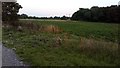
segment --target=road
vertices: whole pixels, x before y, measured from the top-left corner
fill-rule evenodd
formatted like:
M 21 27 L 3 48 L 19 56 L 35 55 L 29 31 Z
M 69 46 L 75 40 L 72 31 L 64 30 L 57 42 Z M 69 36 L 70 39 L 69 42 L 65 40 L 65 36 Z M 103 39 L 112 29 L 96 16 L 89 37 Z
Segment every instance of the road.
M 9 49 L 3 46 L 2 47 L 2 66 L 25 66 L 25 63 L 24 65 L 22 61 L 19 61 L 18 57 L 12 49 Z
M 2 64 L 2 45 L 0 40 L 0 68 L 1 68 Z

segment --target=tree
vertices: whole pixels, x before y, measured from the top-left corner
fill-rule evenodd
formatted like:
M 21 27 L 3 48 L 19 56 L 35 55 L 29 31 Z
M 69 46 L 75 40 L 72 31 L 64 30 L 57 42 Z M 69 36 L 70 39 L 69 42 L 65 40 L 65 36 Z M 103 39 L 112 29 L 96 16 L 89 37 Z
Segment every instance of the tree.
M 20 8 L 22 8 L 22 6 L 15 2 L 3 2 L 2 5 L 2 11 L 3 9 L 2 16 L 2 20 L 5 21 L 12 21 L 13 22 L 18 20 L 18 16 L 17 13 L 18 13 Z
M 110 22 L 120 23 L 120 6 L 115 5 L 111 5 L 111 6 L 104 7 L 100 7 L 96 6 L 91 7 L 91 9 L 81 8 L 76 12 L 72 15 L 71 20 L 79 20 L 92 21 L 103 22 L 107 22 L 112 23 Z
M 98 6 L 94 6 L 90 9 L 91 11 L 91 13 L 92 17 L 91 15 L 92 19 L 90 20 L 95 21 L 99 21 L 99 7 Z
M 65 16 L 61 17 L 61 20 L 66 20 L 70 18 L 68 17 Z
M 54 19 L 60 19 L 60 17 L 55 16 Z
M 84 14 L 84 19 L 85 17 L 84 21 L 85 20 L 91 21 L 91 16 L 92 18 L 91 11 L 89 10 Z
M 28 17 L 28 15 L 26 14 L 23 14 L 19 15 L 19 18 L 22 19 L 27 19 Z

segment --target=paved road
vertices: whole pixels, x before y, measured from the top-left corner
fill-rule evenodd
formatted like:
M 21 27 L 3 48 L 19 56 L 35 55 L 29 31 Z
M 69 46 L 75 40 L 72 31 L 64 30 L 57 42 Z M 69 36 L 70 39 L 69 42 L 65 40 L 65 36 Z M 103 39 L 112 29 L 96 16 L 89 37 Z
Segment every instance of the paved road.
M 2 46 L 0 41 L 0 68 L 1 68 L 2 64 Z
M 3 46 L 2 47 L 2 66 L 26 66 L 22 63 L 24 62 L 19 61 L 19 60 L 14 51 Z

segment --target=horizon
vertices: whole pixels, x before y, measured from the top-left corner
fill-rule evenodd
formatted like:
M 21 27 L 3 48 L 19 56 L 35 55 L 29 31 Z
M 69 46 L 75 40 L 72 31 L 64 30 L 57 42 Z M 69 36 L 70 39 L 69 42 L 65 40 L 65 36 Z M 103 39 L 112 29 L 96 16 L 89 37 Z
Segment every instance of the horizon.
M 33 0 L 31 1 L 29 0 L 29 4 L 28 2 L 27 4 L 28 0 L 23 0 L 25 1 L 21 0 L 17 0 L 17 4 L 18 3 L 24 8 L 20 9 L 19 14 L 27 14 L 29 16 L 44 17 L 52 17 L 56 16 L 61 17 L 65 15 L 66 16 L 71 17 L 73 13 L 77 11 L 78 10 L 80 9 L 78 8 L 91 8 L 92 6 L 105 7 L 113 5 L 118 5 L 120 1 L 118 0 L 115 1 L 113 0 L 106 1 L 102 0 L 92 0 L 91 2 L 88 0 L 57 0 L 59 1 L 53 0 L 49 0 L 51 1 L 45 0 L 33 1 Z M 35 3 L 32 5 L 30 4 Z

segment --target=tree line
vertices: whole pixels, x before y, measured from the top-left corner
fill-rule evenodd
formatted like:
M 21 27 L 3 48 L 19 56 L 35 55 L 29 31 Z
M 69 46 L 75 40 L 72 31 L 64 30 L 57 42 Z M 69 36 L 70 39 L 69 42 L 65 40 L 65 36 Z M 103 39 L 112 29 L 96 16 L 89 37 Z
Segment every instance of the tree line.
M 20 14 L 18 15 L 19 19 L 53 19 L 66 20 L 71 18 L 66 16 L 65 15 L 61 17 L 56 16 L 54 17 L 39 17 L 33 16 L 29 16 L 26 14 Z
M 115 5 L 108 6 L 106 7 L 102 7 L 94 6 L 89 9 L 87 8 L 79 8 L 79 10 L 73 14 L 71 18 L 66 16 L 58 17 L 59 16 L 51 17 L 43 17 L 29 16 L 26 14 L 17 14 L 22 7 L 22 6 L 18 4 L 20 3 L 10 2 L 3 2 L 2 5 L 2 10 L 3 8 L 2 15 L 2 20 L 5 21 L 17 21 L 19 19 L 56 19 L 65 20 L 72 19 L 70 20 L 75 20 L 80 21 L 78 20 L 88 21 L 103 22 L 111 22 L 120 23 L 120 4 L 119 6 Z
M 94 6 L 89 9 L 87 8 L 79 8 L 79 10 L 72 15 L 71 20 L 78 20 L 76 21 L 80 20 L 87 21 L 102 22 L 109 22 L 110 23 L 111 22 L 120 23 L 120 4 L 119 6 L 115 5 L 110 5 L 112 6 L 102 7 Z

